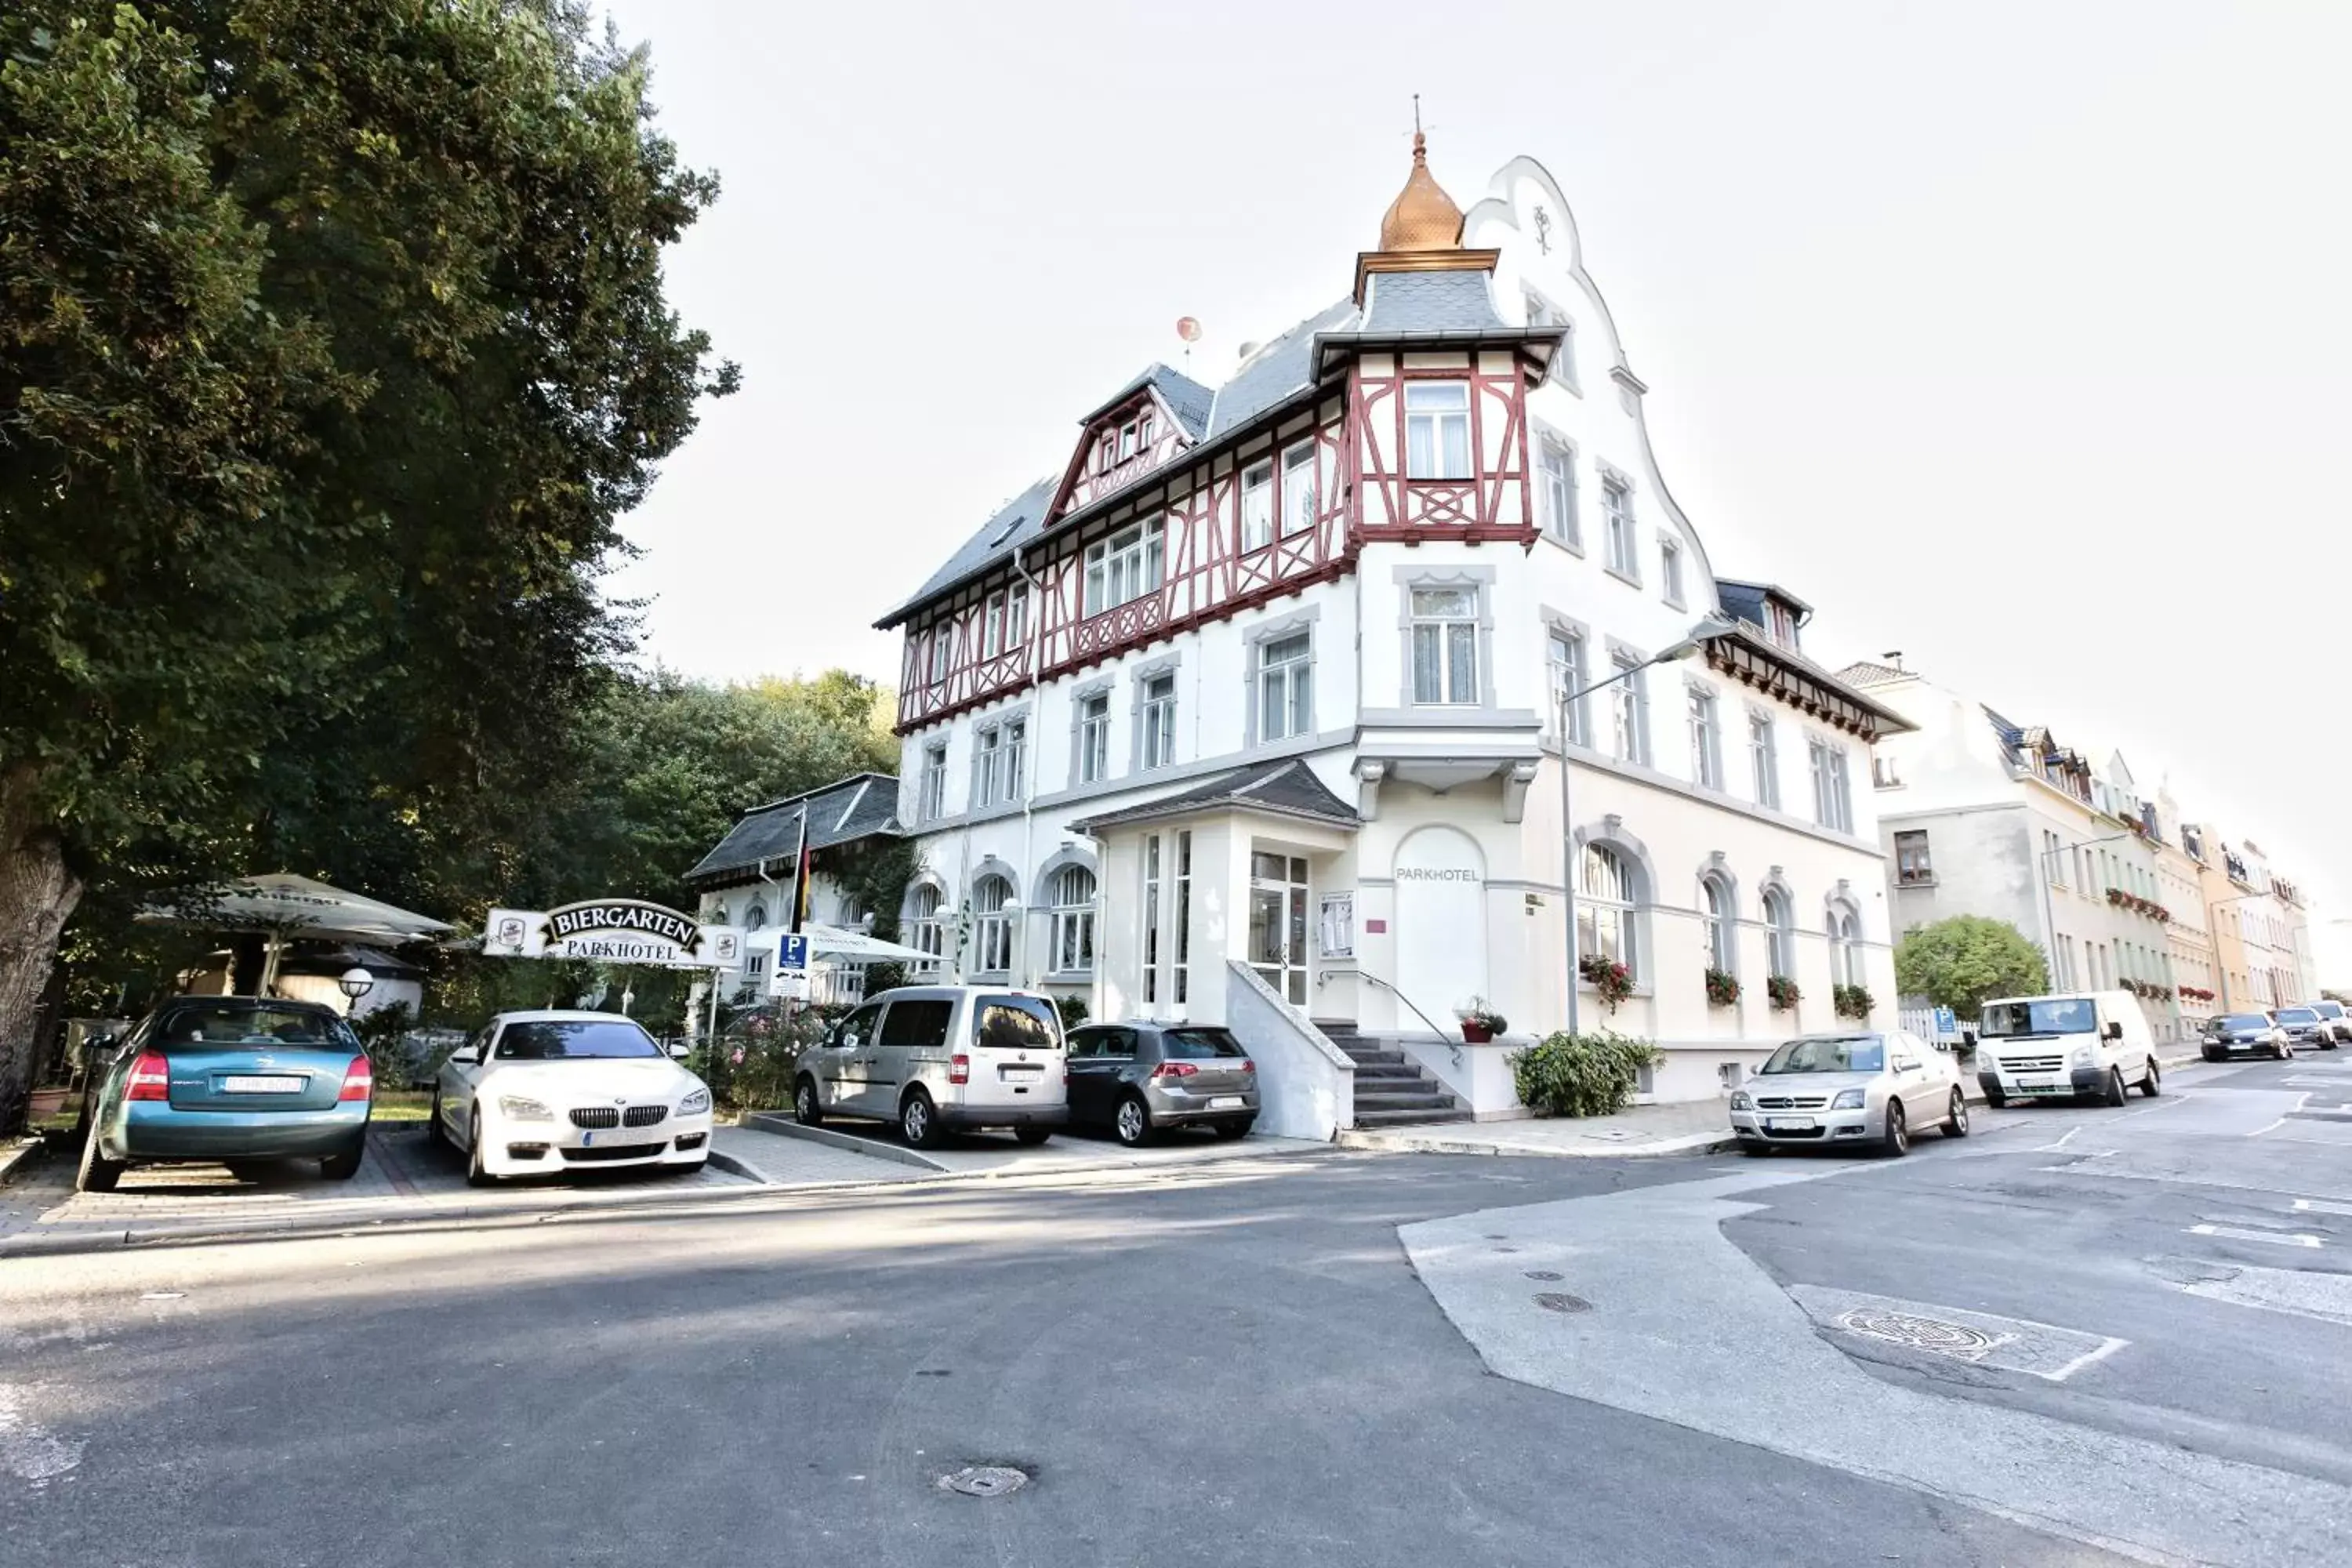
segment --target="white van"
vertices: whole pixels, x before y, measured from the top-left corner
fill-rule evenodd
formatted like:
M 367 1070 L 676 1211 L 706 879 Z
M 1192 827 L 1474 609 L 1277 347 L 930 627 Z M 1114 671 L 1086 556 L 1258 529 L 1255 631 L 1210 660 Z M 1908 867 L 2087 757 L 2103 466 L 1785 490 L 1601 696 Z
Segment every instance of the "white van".
M 1976 1055 L 1978 1079 L 1990 1105 L 1999 1109 L 2009 1098 L 2092 1097 L 2118 1107 L 2132 1085 L 2151 1098 L 2160 1093 L 2161 1080 L 2156 1050 L 2145 1014 L 2131 992 L 2105 991 L 1999 999 L 1985 1003 L 1980 1016 Z
M 820 1043 L 803 1052 L 796 1073 L 793 1112 L 799 1123 L 814 1126 L 833 1116 L 895 1121 L 911 1147 L 931 1147 L 952 1130 L 1009 1127 L 1024 1143 L 1042 1143 L 1068 1120 L 1066 1051 L 1058 1014 L 1050 997 L 1000 986 L 940 985 L 896 988 L 869 1000 L 839 1021 Z

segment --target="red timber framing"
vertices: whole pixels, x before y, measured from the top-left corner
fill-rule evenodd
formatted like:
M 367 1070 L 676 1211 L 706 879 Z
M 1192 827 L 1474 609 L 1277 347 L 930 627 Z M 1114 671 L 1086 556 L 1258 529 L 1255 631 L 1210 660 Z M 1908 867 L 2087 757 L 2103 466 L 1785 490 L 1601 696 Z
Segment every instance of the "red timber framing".
M 1192 445 L 1171 410 L 1148 385 L 1135 396 L 1087 424 L 1046 516 L 1048 522 L 1093 504 L 1171 462 Z
M 1466 351 L 1454 353 L 1364 354 L 1349 377 L 1351 487 L 1360 498 L 1359 538 L 1415 544 L 1433 540 L 1510 542 L 1531 548 L 1538 532 L 1529 477 L 1525 373 L 1517 356 L 1507 353 Z M 1405 386 L 1412 382 L 1467 383 L 1473 478 L 1457 480 L 1418 479 L 1408 476 Z
M 1075 516 L 1111 497 L 1098 514 L 1025 547 L 1019 558 L 1037 581 L 1025 611 L 1026 645 L 985 651 L 990 600 L 1022 583 L 1009 568 L 957 590 L 907 623 L 897 732 L 907 734 L 1016 693 L 1033 681 L 1050 681 L 1349 574 L 1365 542 L 1469 541 L 1533 545 L 1538 535 L 1528 468 L 1527 381 L 1518 356 L 1505 349 L 1443 353 L 1364 353 L 1343 385 L 1202 455 L 1183 443 L 1172 416 L 1148 392 L 1089 425 L 1049 517 Z M 1417 480 L 1405 475 L 1404 384 L 1422 379 L 1468 383 L 1474 478 L 1457 481 Z M 1086 613 L 1087 557 L 1090 547 L 1157 524 L 1160 531 L 1159 584 L 1126 602 Z M 1240 513 L 1243 476 L 1262 463 L 1272 466 L 1273 540 L 1244 553 Z M 1147 406 L 1158 425 L 1150 448 L 1099 472 L 1098 443 Z M 1300 477 L 1285 456 L 1309 440 L 1315 447 L 1312 526 L 1285 534 L 1294 499 L 1284 489 Z M 935 639 L 945 639 L 944 665 L 934 665 Z M 1158 478 L 1121 479 L 1166 468 Z

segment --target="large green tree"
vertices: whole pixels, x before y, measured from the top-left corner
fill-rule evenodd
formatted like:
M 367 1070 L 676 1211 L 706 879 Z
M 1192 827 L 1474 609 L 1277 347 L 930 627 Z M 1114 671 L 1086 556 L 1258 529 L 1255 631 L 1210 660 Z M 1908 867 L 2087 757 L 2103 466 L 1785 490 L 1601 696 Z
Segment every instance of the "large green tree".
M 64 924 L 87 896 L 120 913 L 142 889 L 282 865 L 331 873 L 358 858 L 385 868 L 374 889 L 394 894 L 492 882 L 528 858 L 533 792 L 587 756 L 582 714 L 601 700 L 629 633 L 597 589 L 622 544 L 614 524 L 693 426 L 697 401 L 734 381 L 665 301 L 659 258 L 716 194 L 653 127 L 644 59 L 594 36 L 583 0 L 16 0 L 0 19 L 0 1128 L 16 1117 L 32 1018 Z
M 2010 923 L 1984 917 L 1959 914 L 1905 932 L 1895 953 L 1898 989 L 1905 996 L 1924 995 L 1933 1005 L 1952 1007 L 1963 1019 L 1973 1019 L 1987 998 L 2035 994 L 2047 989 L 2049 982 L 2045 954 Z

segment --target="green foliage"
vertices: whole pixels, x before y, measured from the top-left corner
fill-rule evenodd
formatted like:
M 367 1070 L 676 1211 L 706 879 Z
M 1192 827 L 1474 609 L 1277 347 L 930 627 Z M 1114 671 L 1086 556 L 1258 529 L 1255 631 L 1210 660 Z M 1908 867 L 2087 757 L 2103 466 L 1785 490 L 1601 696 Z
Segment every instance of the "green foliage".
M 1633 993 L 1633 979 L 1628 965 L 1596 953 L 1587 953 L 1580 958 L 1579 967 L 1583 980 L 1591 985 L 1606 1008 L 1612 1013 Z
M 1866 987 L 1855 984 L 1840 984 L 1833 987 L 1832 995 L 1833 1009 L 1839 1016 L 1862 1021 L 1869 1018 L 1874 1006 L 1874 998 Z
M 881 961 L 866 965 L 865 980 L 865 995 L 874 996 L 908 984 L 906 967 L 898 963 Z
M 1579 1117 L 1610 1115 L 1629 1107 L 1643 1068 L 1662 1064 L 1664 1055 L 1654 1043 L 1605 1030 L 1579 1036 L 1561 1031 L 1508 1057 L 1520 1101 L 1539 1115 Z
M 1723 970 L 1709 968 L 1705 973 L 1705 987 L 1710 1005 L 1717 1006 L 1730 1006 L 1736 1005 L 1740 994 L 1739 982 L 1734 975 Z
M 1066 995 L 1053 998 L 1063 1027 L 1066 1032 L 1085 1023 L 1089 1016 L 1089 1005 L 1084 999 L 1076 996 Z
M 1989 997 L 2040 994 L 2049 988 L 2048 968 L 2042 952 L 2009 922 L 1979 916 L 1958 915 L 1905 932 L 1895 954 L 1898 991 L 1905 995 L 1924 995 L 1933 1005 L 1950 1007 L 1963 1018 L 1974 1019 Z
M 749 1110 L 777 1109 L 792 1103 L 794 1068 L 802 1053 L 824 1037 L 833 1019 L 816 1010 L 801 1010 L 785 1015 L 772 1008 L 761 1008 L 732 1024 L 719 1040 L 717 1054 L 691 1063 L 723 1102 Z
M 1769 1003 L 1773 1010 L 1785 1011 L 1793 1009 L 1801 999 L 1801 991 L 1795 980 L 1790 976 L 1774 975 L 1768 978 L 1767 990 Z
M 874 914 L 873 934 L 881 940 L 896 942 L 901 939 L 900 913 L 908 886 L 914 876 L 920 858 L 913 839 L 887 838 L 841 847 L 837 861 L 828 860 L 828 869 L 838 878 L 856 906 Z

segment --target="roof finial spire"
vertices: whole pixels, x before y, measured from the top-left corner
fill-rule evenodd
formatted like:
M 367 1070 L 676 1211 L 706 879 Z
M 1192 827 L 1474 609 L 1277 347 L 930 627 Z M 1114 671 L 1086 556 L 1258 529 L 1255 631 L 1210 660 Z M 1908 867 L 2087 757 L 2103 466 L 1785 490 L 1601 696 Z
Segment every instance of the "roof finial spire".
M 1412 150 L 1412 168 L 1403 190 L 1383 216 L 1380 250 L 1389 252 L 1459 248 L 1463 215 L 1428 172 L 1425 136 L 1422 121 L 1420 94 L 1412 94 L 1414 128 Z

